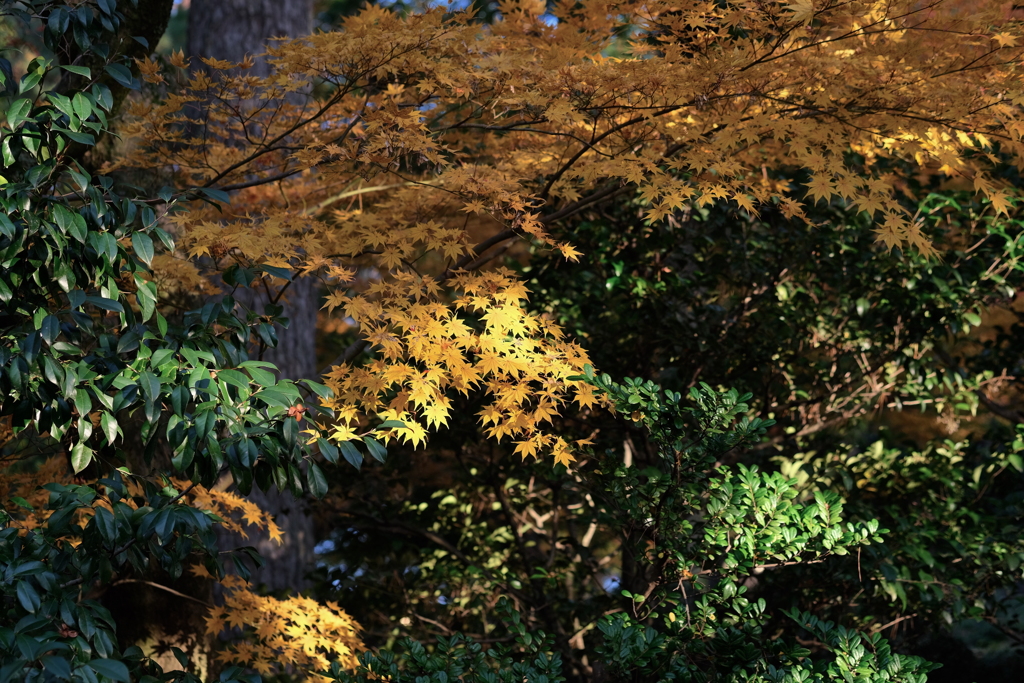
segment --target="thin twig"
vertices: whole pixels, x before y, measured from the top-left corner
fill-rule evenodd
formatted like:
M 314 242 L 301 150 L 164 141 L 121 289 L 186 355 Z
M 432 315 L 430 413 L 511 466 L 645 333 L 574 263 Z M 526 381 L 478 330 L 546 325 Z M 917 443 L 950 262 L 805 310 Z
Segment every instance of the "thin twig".
M 214 606 L 207 602 L 155 582 L 141 579 L 121 579 L 112 583 L 111 586 L 130 583 L 143 584 L 169 593 L 182 598 L 192 601 L 209 608 L 213 610 Z
M 871 632 L 874 633 L 878 633 L 903 621 L 909 619 L 916 617 L 918 613 L 912 613 L 914 614 L 905 615 L 889 622 L 881 626 L 872 627 Z

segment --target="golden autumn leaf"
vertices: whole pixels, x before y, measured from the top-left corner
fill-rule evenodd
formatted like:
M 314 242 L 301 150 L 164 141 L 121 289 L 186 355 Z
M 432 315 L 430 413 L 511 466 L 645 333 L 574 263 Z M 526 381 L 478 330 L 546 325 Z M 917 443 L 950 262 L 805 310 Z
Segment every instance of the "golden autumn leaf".
M 805 24 L 810 22 L 814 15 L 814 4 L 813 0 L 791 0 L 785 3 L 786 8 L 791 14 L 789 18 L 790 22 L 798 24 Z

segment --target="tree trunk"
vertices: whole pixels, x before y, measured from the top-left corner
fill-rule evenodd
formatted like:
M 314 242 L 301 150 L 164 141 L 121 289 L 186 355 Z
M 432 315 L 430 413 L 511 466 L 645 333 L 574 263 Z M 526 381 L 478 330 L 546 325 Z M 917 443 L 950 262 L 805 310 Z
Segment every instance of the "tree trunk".
M 239 63 L 248 55 L 255 56 L 264 52 L 270 39 L 277 37 L 297 37 L 307 35 L 312 31 L 312 0 L 192 0 L 189 11 L 187 48 L 190 56 L 200 57 L 207 56 Z M 269 74 L 269 65 L 258 59 L 250 73 L 262 76 Z
M 204 67 L 198 57 L 211 57 L 236 62 L 263 53 L 272 38 L 308 35 L 312 30 L 312 0 L 192 0 L 189 10 L 187 48 L 194 68 Z M 313 523 L 305 502 L 287 493 L 254 491 L 249 498 L 272 516 L 284 532 L 284 544 L 280 546 L 266 538 L 258 539 L 255 544 L 267 564 L 253 576 L 254 585 L 262 585 L 272 591 L 301 590 L 307 586 L 305 576 L 314 558 Z M 278 329 L 279 346 L 265 353 L 264 358 L 277 366 L 282 377 L 294 379 L 317 377 L 315 335 L 318 306 L 318 291 L 316 279 L 304 278 L 293 283 L 287 292 L 283 315 L 292 321 L 287 329 Z M 223 535 L 220 540 L 223 549 L 250 543 L 232 535 Z M 269 74 L 269 64 L 258 58 L 248 73 L 263 76 Z M 245 303 L 259 310 L 265 302 L 255 299 Z

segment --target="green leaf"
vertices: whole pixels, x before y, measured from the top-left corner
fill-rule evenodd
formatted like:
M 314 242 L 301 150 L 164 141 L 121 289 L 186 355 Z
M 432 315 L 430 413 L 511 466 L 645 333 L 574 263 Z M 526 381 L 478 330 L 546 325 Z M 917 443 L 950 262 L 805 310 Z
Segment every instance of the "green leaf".
M 9 238 L 13 238 L 16 233 L 16 227 L 10 219 L 5 213 L 0 213 L 0 234 Z
M 257 268 L 258 271 L 262 271 L 279 278 L 283 279 L 287 281 L 291 281 L 293 277 L 292 271 L 288 269 L 272 266 L 265 264 L 260 264 Z
M 249 385 L 249 379 L 242 373 L 236 370 L 227 369 L 218 371 L 217 375 L 217 379 L 231 385 L 241 389 L 248 389 Z
M 381 463 L 385 462 L 387 453 L 386 448 L 373 438 L 364 436 L 363 441 L 366 445 L 372 457 Z
M 105 84 L 98 83 L 93 85 L 92 92 L 96 102 L 102 109 L 109 112 L 113 106 L 113 99 L 111 91 Z
M 129 683 L 130 679 L 128 670 L 124 663 L 115 660 L 107 659 L 97 659 L 89 662 L 88 666 L 99 675 L 120 683 Z
M 73 212 L 61 203 L 56 203 L 52 205 L 52 213 L 53 219 L 62 231 L 67 232 L 70 224 L 73 220 Z
M 976 327 L 980 326 L 982 321 L 980 316 L 978 314 L 971 312 L 964 314 L 964 319 L 973 326 Z
M 108 444 L 113 445 L 119 432 L 117 420 L 109 412 L 103 412 L 100 419 L 101 427 Z
M 135 232 L 132 236 L 132 244 L 135 252 L 143 263 L 150 267 L 154 254 L 154 247 L 152 239 L 146 234 L 141 232 Z
M 76 474 L 84 470 L 90 463 L 93 457 L 93 451 L 82 442 L 78 442 L 72 449 L 71 454 L 71 463 L 74 473 Z
M 56 339 L 60 332 L 60 326 L 58 318 L 53 315 L 47 315 L 44 319 L 40 328 L 43 340 L 48 344 L 52 344 Z
M 317 464 L 313 462 L 308 462 L 307 477 L 307 483 L 310 493 L 316 498 L 321 498 L 327 493 L 328 487 L 327 481 L 325 475 Z
M 110 543 L 116 540 L 116 527 L 114 518 L 111 512 L 105 508 L 101 507 L 96 507 L 92 522 L 100 532 L 104 540 Z
M 289 396 L 275 388 L 263 388 L 254 396 L 270 406 L 285 408 L 291 407 L 294 403 L 293 397 Z
M 82 244 L 86 241 L 88 234 L 88 229 L 84 217 L 76 212 L 77 213 L 73 213 L 71 221 L 68 226 L 68 230 L 71 235 Z
M 139 385 L 148 400 L 153 401 L 159 398 L 161 386 L 160 380 L 152 373 L 148 371 L 142 371 L 139 376 Z
M 55 385 L 60 386 L 63 384 L 64 376 L 64 371 L 63 367 L 49 356 L 43 356 L 43 367 L 44 375 L 48 381 Z
M 105 67 L 105 71 L 109 75 L 118 83 L 124 87 L 130 89 L 137 89 L 136 82 L 128 68 L 120 64 L 110 64 Z
M 38 70 L 26 74 L 20 82 L 18 90 L 19 94 L 23 94 L 37 87 L 42 79 L 42 73 Z
M 7 110 L 7 120 L 8 124 L 13 131 L 20 123 L 26 119 L 31 108 L 32 103 L 30 99 L 26 98 L 20 98 L 10 105 Z
M 97 234 L 102 245 L 102 249 L 106 255 L 108 261 L 113 265 L 117 264 L 118 258 L 118 244 L 117 240 L 113 234 L 109 232 L 102 232 Z
M 405 429 L 406 425 L 402 421 L 394 420 L 388 420 L 381 423 L 376 429 L 380 430 L 383 429 Z
M 56 92 L 51 91 L 51 92 L 46 93 L 46 98 L 62 113 L 70 117 L 74 115 L 74 110 L 70 99 L 67 97 Z
M 103 297 L 91 296 L 87 296 L 86 301 L 95 306 L 102 309 L 114 312 L 123 313 L 124 310 L 121 304 L 115 301 Z
M 335 445 L 326 439 L 318 437 L 317 442 L 320 452 L 329 463 L 336 464 L 339 457 L 339 450 Z
M 92 105 L 87 96 L 81 92 L 77 92 L 72 99 L 72 104 L 75 114 L 84 122 L 92 113 Z
M 0 57 L 0 93 L 11 91 L 17 80 L 14 78 L 12 66 L 9 60 Z
M 135 274 L 134 278 L 137 286 L 136 295 L 137 300 L 141 309 L 143 322 L 148 321 L 156 311 L 157 298 L 155 282 L 145 281 L 139 274 Z M 160 334 L 166 334 L 166 330 Z
M 162 374 L 166 374 L 166 370 L 170 367 L 178 368 L 177 362 L 169 363 L 175 355 L 175 349 L 161 348 L 154 352 L 150 359 L 150 366 L 157 370 Z
M 92 400 L 89 392 L 87 389 L 79 387 L 75 391 L 75 406 L 79 416 L 84 417 L 88 415 L 92 409 Z
M 62 7 L 56 7 L 51 12 L 47 21 L 47 26 L 52 33 L 56 36 L 61 36 L 66 32 L 69 24 L 70 14 L 66 8 Z M 72 67 L 62 66 L 67 70 L 76 73 L 78 72 L 71 69 L 82 69 L 85 67 Z
M 16 163 L 15 154 L 11 147 L 13 136 L 8 135 L 2 138 L 0 142 L 0 153 L 2 153 L 3 167 L 11 167 Z
M 67 660 L 59 656 L 50 655 L 42 657 L 41 660 L 46 671 L 55 677 L 66 680 L 71 678 L 72 674 L 71 666 Z
M 17 596 L 20 603 L 25 610 L 31 613 L 34 613 L 39 609 L 41 602 L 39 594 L 29 580 L 23 580 L 18 582 L 16 590 Z
M 360 469 L 363 461 L 363 456 L 355 447 L 351 441 L 342 441 L 340 444 L 340 448 L 345 460 L 358 470 Z
M 54 127 L 53 130 L 58 132 L 76 142 L 80 144 L 92 146 L 95 145 L 95 139 L 93 135 L 69 130 L 69 129 Z
M 296 446 L 299 432 L 297 420 L 293 417 L 288 417 L 283 424 L 283 435 L 286 445 L 290 447 Z
M 183 418 L 185 409 L 191 398 L 188 388 L 183 385 L 178 385 L 171 391 L 171 404 L 174 415 Z
M 87 79 L 92 79 L 91 71 L 88 67 L 69 65 L 60 65 L 61 68 L 69 72 L 83 77 Z
M 230 204 L 230 197 L 227 192 L 218 189 L 210 188 L 200 188 L 199 192 L 212 200 L 226 204 Z
M 196 414 L 194 418 L 197 434 L 200 439 L 206 439 L 210 434 L 217 422 L 217 417 L 213 410 L 208 407 L 206 409 Z
M 262 387 L 271 387 L 275 385 L 277 380 L 274 374 L 266 370 L 243 363 L 242 365 L 247 371 L 255 383 Z
M 88 188 L 90 181 L 90 176 L 80 169 L 78 170 L 67 168 L 67 172 L 77 184 L 77 189 L 80 191 L 84 191 Z
M 320 398 L 327 399 L 333 397 L 333 391 L 325 385 L 308 380 L 302 380 L 302 382 L 316 393 Z
M 1012 453 L 1007 456 L 1007 459 L 1011 466 L 1019 472 L 1024 472 L 1024 462 L 1020 454 Z

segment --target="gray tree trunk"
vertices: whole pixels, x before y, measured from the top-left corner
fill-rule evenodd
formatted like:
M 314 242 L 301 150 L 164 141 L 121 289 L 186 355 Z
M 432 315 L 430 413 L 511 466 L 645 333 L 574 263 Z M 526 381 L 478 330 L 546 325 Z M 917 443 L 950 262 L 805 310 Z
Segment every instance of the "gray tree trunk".
M 311 34 L 313 21 L 312 0 L 192 0 L 189 8 L 187 49 L 190 56 L 206 56 L 240 63 L 247 55 L 255 56 L 265 51 L 270 39 L 277 37 L 298 37 Z M 251 73 L 262 76 L 269 73 L 268 64 L 258 60 Z
M 205 56 L 236 62 L 263 52 L 273 37 L 301 37 L 312 32 L 313 15 L 312 0 L 192 0 L 189 11 L 187 48 L 194 68 L 203 68 L 197 57 Z M 254 585 L 262 585 L 272 591 L 301 590 L 307 586 L 305 575 L 314 560 L 313 522 L 306 503 L 287 493 L 254 491 L 248 497 L 271 515 L 284 532 L 284 544 L 280 546 L 266 538 L 246 541 L 232 535 L 222 535 L 221 544 L 224 549 L 253 543 L 267 562 L 253 577 Z M 279 346 L 265 353 L 264 359 L 276 364 L 283 379 L 316 378 L 315 334 L 318 305 L 318 290 L 314 279 L 306 278 L 294 282 L 287 291 L 283 315 L 292 321 L 287 329 L 278 329 Z M 261 76 L 270 73 L 265 60 L 258 59 L 248 73 Z M 259 310 L 265 302 L 253 300 L 244 302 Z

